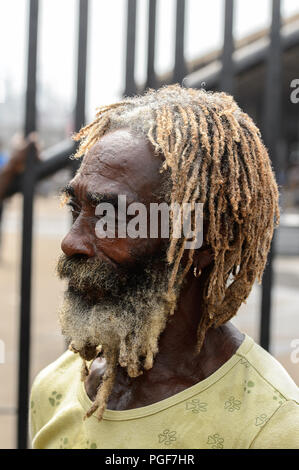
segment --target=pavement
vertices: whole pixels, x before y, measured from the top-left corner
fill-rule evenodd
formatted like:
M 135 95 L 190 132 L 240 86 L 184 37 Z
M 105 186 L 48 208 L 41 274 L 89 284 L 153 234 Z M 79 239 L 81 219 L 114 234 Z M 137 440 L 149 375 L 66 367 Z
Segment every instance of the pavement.
M 55 267 L 56 261 L 61 252 L 60 242 L 70 223 L 70 219 L 65 209 L 60 209 L 58 198 L 38 196 L 35 201 L 35 211 L 32 298 L 31 370 L 30 384 L 39 371 L 58 357 L 64 351 L 65 345 L 58 326 L 57 317 L 58 307 L 62 299 L 64 284 L 55 277 Z M 0 295 L 1 303 L 0 328 L 0 338 L 5 344 L 5 362 L 0 365 L 0 448 L 15 448 L 16 432 L 16 417 L 15 413 L 17 393 L 19 281 L 21 237 L 20 233 L 22 208 L 21 196 L 16 195 L 7 204 L 5 208 L 0 253 Z M 295 382 L 299 385 L 299 324 L 298 319 L 299 307 L 299 256 L 277 256 L 274 263 L 273 309 L 271 323 L 271 352 L 287 370 Z M 233 322 L 241 331 L 245 332 L 258 341 L 259 333 L 259 320 L 261 287 L 255 284 L 246 304 L 243 304 Z M 298 338 L 297 353 L 293 342 Z

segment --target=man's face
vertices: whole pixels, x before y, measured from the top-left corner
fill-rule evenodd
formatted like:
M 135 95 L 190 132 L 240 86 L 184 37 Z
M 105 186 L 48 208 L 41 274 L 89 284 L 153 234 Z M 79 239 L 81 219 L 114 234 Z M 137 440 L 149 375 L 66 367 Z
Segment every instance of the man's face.
M 98 200 L 116 205 L 118 195 L 124 195 L 128 205 L 134 202 L 142 202 L 147 208 L 151 202 L 158 202 L 154 194 L 158 193 L 161 185 L 161 175 L 159 171 L 161 164 L 161 159 L 154 155 L 149 143 L 143 138 L 134 136 L 127 130 L 119 130 L 107 134 L 89 150 L 82 163 L 79 172 L 70 183 L 69 188 L 72 193 L 70 202 L 73 208 L 73 225 L 61 244 L 62 251 L 68 256 L 83 255 L 91 259 L 96 258 L 107 262 L 116 269 L 124 265 L 133 265 L 144 256 L 154 254 L 161 244 L 161 240 L 152 238 L 97 238 L 95 227 L 98 218 L 95 214 L 95 210 Z
M 161 315 L 160 328 L 156 328 L 156 335 L 166 325 L 162 297 L 167 288 L 168 268 L 165 258 L 166 244 L 161 238 L 121 238 L 115 237 L 101 238 L 96 235 L 96 224 L 99 219 L 95 212 L 98 202 L 108 202 L 115 206 L 119 195 L 126 196 L 127 205 L 135 202 L 142 203 L 148 208 L 151 202 L 161 202 L 160 196 L 162 180 L 160 171 L 161 159 L 153 151 L 146 139 L 131 134 L 128 130 L 122 129 L 107 134 L 89 150 L 82 163 L 79 171 L 68 186 L 69 204 L 72 208 L 73 224 L 69 232 L 63 240 L 61 246 L 64 253 L 58 264 L 58 275 L 69 280 L 64 304 L 60 314 L 60 320 L 63 332 L 73 343 L 83 357 L 90 359 L 97 344 L 105 344 L 108 351 L 135 347 L 137 355 L 146 355 L 146 337 L 155 317 Z

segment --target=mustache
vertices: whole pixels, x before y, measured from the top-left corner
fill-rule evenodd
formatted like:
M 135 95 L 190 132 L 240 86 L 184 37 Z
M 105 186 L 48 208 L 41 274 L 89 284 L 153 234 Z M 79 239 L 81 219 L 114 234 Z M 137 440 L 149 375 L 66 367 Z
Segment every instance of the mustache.
M 124 269 L 116 269 L 113 265 L 108 262 L 98 258 L 90 258 L 84 255 L 77 255 L 69 256 L 62 254 L 59 258 L 57 263 L 56 270 L 57 274 L 60 279 L 67 279 L 70 281 L 70 285 L 79 292 L 84 292 L 97 289 L 108 290 L 114 283 L 121 284 L 125 283 L 127 274 Z
M 150 276 L 147 263 L 137 263 L 132 266 L 125 265 L 116 267 L 103 259 L 95 258 L 90 258 L 84 255 L 75 255 L 69 256 L 62 254 L 57 261 L 56 272 L 60 279 L 67 279 L 69 282 L 68 291 L 81 297 L 88 301 L 95 301 L 105 296 L 118 297 L 131 289 L 133 289 L 141 282 L 147 286 Z

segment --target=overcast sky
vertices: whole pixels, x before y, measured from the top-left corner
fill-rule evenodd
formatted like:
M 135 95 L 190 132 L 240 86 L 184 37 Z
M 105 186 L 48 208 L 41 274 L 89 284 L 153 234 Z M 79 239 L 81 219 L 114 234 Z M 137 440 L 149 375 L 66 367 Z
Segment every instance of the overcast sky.
M 88 118 L 92 117 L 97 106 L 118 99 L 123 90 L 126 6 L 126 0 L 90 0 L 89 51 L 88 60 L 87 104 Z M 38 68 L 38 80 L 51 87 L 55 92 L 68 106 L 72 105 L 74 97 L 76 46 L 76 22 L 77 0 L 40 0 Z M 26 46 L 27 0 L 0 0 L 0 82 L 8 78 L 14 90 L 18 92 L 24 89 Z M 192 58 L 221 45 L 223 30 L 222 19 L 224 0 L 188 0 L 186 16 L 186 58 Z M 169 69 L 173 63 L 173 53 L 175 0 L 159 0 L 158 8 L 156 71 L 160 72 Z M 236 0 L 235 25 L 235 37 L 239 38 L 268 25 L 270 20 L 271 0 Z M 136 53 L 136 79 L 140 82 L 144 81 L 146 68 L 146 41 L 147 27 L 146 20 L 147 0 L 138 0 L 138 12 L 137 33 L 138 41 Z M 282 0 L 283 16 L 299 13 L 299 0 Z M 0 99 L 3 92 L 0 85 Z

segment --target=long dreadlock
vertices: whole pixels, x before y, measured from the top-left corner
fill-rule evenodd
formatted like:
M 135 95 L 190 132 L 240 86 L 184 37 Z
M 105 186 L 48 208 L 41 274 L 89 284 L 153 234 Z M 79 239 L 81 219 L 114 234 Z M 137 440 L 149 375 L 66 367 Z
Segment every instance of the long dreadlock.
M 212 250 L 214 261 L 205 282 L 203 294 L 204 305 L 197 332 L 197 351 L 201 349 L 207 329 L 213 326 L 217 327 L 231 319 L 248 296 L 255 280 L 261 281 L 275 226 L 279 224 L 278 190 L 267 151 L 261 139 L 260 131 L 249 116 L 240 109 L 232 97 L 224 93 L 215 93 L 173 86 L 163 87 L 157 91 L 149 90 L 142 96 L 136 96 L 111 105 L 98 108 L 95 120 L 80 130 L 73 138 L 81 143 L 74 158 L 82 157 L 106 132 L 128 126 L 132 131 L 147 137 L 158 155 L 162 155 L 161 172 L 169 171 L 171 179 L 171 203 L 190 203 L 193 208 L 195 202 L 203 203 L 204 220 L 208 221 L 207 231 L 204 235 L 205 244 Z M 193 262 L 194 249 L 188 250 L 187 265 L 179 270 L 187 239 L 183 237 L 179 239 L 172 236 L 175 219 L 171 212 L 171 233 L 167 259 L 172 269 L 166 294 L 169 316 L 174 313 L 176 305 L 175 288 L 181 285 Z M 101 402 L 106 400 L 113 383 L 112 365 L 107 370 L 95 402 L 88 416 L 101 406 L 98 416 L 100 420 L 105 409 Z

